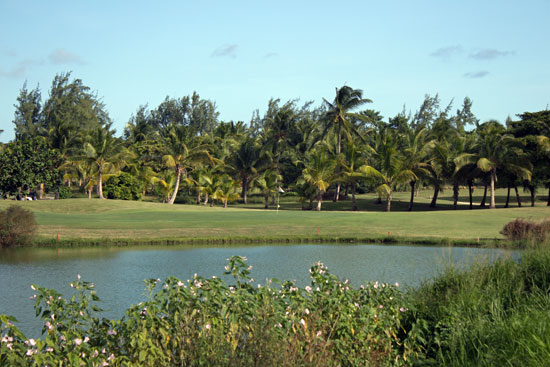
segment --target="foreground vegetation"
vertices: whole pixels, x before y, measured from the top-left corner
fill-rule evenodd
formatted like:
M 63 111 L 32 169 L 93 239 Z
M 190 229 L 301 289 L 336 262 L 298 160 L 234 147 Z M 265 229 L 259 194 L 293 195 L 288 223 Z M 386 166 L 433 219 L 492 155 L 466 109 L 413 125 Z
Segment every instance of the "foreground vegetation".
M 546 248 L 525 252 L 519 261 L 502 259 L 493 264 L 480 263 L 468 270 L 450 269 L 418 288 L 403 292 L 399 286 L 374 282 L 356 287 L 332 275 L 320 262 L 311 268 L 311 284 L 301 289 L 293 283 L 269 280 L 264 284 L 257 284 L 250 277 L 250 268 L 244 258 L 236 257 L 229 259 L 224 278 L 195 276 L 187 282 L 174 278 L 146 280 L 149 300 L 129 308 L 122 320 L 101 319 L 93 284 L 77 278 L 71 285 L 76 291 L 68 300 L 54 290 L 33 286 L 36 311 L 44 322 L 42 339 L 27 339 L 17 328 L 12 317 L 0 316 L 0 365 L 25 366 L 48 365 L 79 366 L 235 366 L 413 366 L 417 365 L 458 366 L 544 366 L 550 358 L 550 251 Z
M 35 214 L 37 225 L 37 238 L 33 243 L 45 245 L 78 245 L 150 243 L 166 244 L 175 243 L 202 243 L 306 241 L 376 241 L 432 243 L 484 244 L 504 238 L 500 233 L 505 224 L 519 217 L 541 220 L 550 214 L 543 201 L 535 207 L 512 208 L 493 211 L 483 210 L 467 210 L 467 204 L 462 205 L 463 210 L 452 210 L 452 198 L 443 196 L 440 210 L 429 209 L 430 193 L 422 190 L 417 198 L 417 212 L 407 212 L 407 193 L 395 193 L 395 212 L 383 213 L 375 195 L 359 195 L 357 205 L 369 212 L 350 212 L 349 202 L 343 201 L 327 206 L 325 214 L 299 210 L 300 203 L 293 196 L 281 198 L 281 210 L 263 210 L 261 200 L 234 208 L 211 207 L 200 205 L 183 205 L 169 206 L 154 202 L 74 199 L 18 202 L 6 200 L 0 202 L 0 211 L 16 204 L 30 210 Z

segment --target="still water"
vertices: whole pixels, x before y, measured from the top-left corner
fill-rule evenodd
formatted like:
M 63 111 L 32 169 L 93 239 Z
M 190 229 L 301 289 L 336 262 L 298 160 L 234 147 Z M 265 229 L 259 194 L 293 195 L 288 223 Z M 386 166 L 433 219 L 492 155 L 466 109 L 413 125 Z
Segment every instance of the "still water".
M 296 280 L 301 287 L 309 284 L 309 267 L 319 260 L 326 264 L 331 272 L 343 279 L 349 279 L 356 287 L 365 281 L 398 282 L 404 286 L 416 286 L 434 276 L 447 265 L 467 266 L 476 261 L 492 261 L 499 257 L 517 257 L 519 252 L 507 250 L 428 246 L 339 244 L 333 245 L 317 245 L 274 245 L 231 247 L 152 247 L 61 249 L 20 249 L 0 252 L 0 313 L 14 316 L 19 320 L 17 324 L 27 336 L 39 336 L 42 323 L 34 315 L 31 284 L 55 289 L 66 296 L 71 293 L 69 285 L 80 274 L 83 279 L 94 283 L 104 311 L 102 316 L 110 318 L 120 318 L 128 307 L 145 299 L 143 280 L 151 278 L 164 278 L 174 276 L 184 280 L 190 279 L 194 273 L 207 277 L 222 276 L 228 257 L 235 255 L 246 256 L 249 264 L 253 265 L 252 276 L 257 283 L 264 284 L 267 278 L 276 278 L 280 280 Z

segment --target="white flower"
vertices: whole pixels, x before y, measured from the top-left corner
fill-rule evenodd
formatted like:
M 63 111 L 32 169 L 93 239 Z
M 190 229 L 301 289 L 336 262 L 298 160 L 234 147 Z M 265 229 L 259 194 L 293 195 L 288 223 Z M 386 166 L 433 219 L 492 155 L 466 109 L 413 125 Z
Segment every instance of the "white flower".
M 399 287 L 399 283 L 397 282 L 393 285 L 395 285 L 395 287 Z
M 301 319 L 300 322 L 304 327 L 305 325 L 306 324 L 304 319 Z
M 33 285 L 30 286 L 32 290 L 36 290 L 35 286 Z
M 80 280 L 81 278 L 80 274 L 77 274 L 77 280 Z
M 309 309 L 307 308 L 306 307 L 305 312 L 308 316 L 310 313 Z
M 306 286 L 305 289 L 308 293 L 312 291 L 312 288 L 310 286 Z
M 211 325 L 210 324 L 206 324 L 205 327 L 206 329 L 210 329 L 211 327 Z
M 78 338 L 76 338 L 75 341 L 75 345 L 77 345 L 77 346 L 81 344 L 82 343 L 82 339 Z
M 181 287 L 185 284 L 183 282 L 179 281 L 178 280 L 177 286 L 179 287 Z

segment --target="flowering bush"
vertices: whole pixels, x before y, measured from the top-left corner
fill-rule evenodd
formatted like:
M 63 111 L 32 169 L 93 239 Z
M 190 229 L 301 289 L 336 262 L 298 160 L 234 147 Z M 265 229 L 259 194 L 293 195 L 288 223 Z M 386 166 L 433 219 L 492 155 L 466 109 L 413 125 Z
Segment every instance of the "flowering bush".
M 99 300 L 93 289 L 93 284 L 78 279 L 70 285 L 77 291 L 68 301 L 54 290 L 33 286 L 36 313 L 44 320 L 43 339 L 28 339 L 13 325 L 13 318 L 1 315 L 2 339 L 0 345 L 0 365 L 41 366 L 103 366 L 114 365 L 137 366 L 248 366 L 363 366 L 406 365 L 419 354 L 414 329 L 406 330 L 402 322 L 409 312 L 404 297 L 397 284 L 371 283 L 355 288 L 346 280 L 342 281 L 330 273 L 323 264 L 318 263 L 311 268 L 311 285 L 301 288 L 288 281 L 281 283 L 269 279 L 265 285 L 256 284 L 250 276 L 251 266 L 246 265 L 246 258 L 232 257 L 225 269 L 226 276 L 232 275 L 230 283 L 216 277 L 207 279 L 197 275 L 187 282 L 171 277 L 161 283 L 160 279 L 151 279 L 145 282 L 150 295 L 147 301 L 131 307 L 121 320 L 99 319 L 96 314 L 101 311 L 94 303 Z

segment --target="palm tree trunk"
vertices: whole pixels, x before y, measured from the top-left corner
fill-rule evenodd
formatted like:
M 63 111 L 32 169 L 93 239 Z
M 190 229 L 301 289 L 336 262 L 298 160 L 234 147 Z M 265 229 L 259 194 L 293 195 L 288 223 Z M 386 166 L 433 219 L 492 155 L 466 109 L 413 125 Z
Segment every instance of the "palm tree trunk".
M 200 205 L 201 201 L 201 196 L 200 189 L 197 190 L 197 195 L 196 204 L 199 205 Z
M 91 188 L 87 190 L 88 195 L 88 199 L 91 199 L 92 197 L 92 190 Z
M 435 185 L 434 190 L 434 194 L 431 202 L 429 206 L 429 207 L 434 208 L 436 207 L 436 204 L 438 196 L 440 190 L 440 186 L 439 185 Z
M 549 188 L 547 202 L 547 206 L 550 206 L 550 185 L 547 187 Z
M 353 211 L 357 211 L 356 198 L 355 193 L 356 195 L 356 184 L 354 183 L 351 184 L 352 188 L 352 209 Z
M 473 209 L 473 184 L 472 180 L 468 180 L 469 198 L 470 207 L 468 208 Z
M 176 178 L 176 183 L 171 197 L 168 203 L 169 204 L 173 204 L 176 198 L 179 187 L 180 179 L 182 170 L 181 169 L 179 166 L 176 166 L 177 175 Z
M 248 185 L 248 178 L 246 177 L 242 177 L 242 196 L 244 204 L 247 204 Z
M 341 124 L 339 124 L 338 127 L 337 146 L 337 152 L 336 152 L 338 159 L 339 160 L 341 152 Z M 337 185 L 333 201 L 336 202 L 340 199 L 339 198 L 341 187 L 341 183 L 337 183 Z M 337 176 L 339 172 L 339 168 L 337 168 L 336 173 Z
M 203 205 L 206 206 L 208 204 L 209 196 L 207 191 L 205 194 L 205 199 Z
M 99 171 L 98 176 L 98 193 L 99 199 L 104 199 L 102 187 L 102 173 L 103 172 Z
M 522 207 L 521 197 L 520 197 L 517 186 L 516 184 L 513 184 L 515 192 L 518 205 L 518 207 Z
M 318 192 L 318 201 L 316 209 L 316 211 L 321 211 L 322 199 L 322 192 L 320 189 Z
M 480 202 L 480 207 L 485 207 L 486 200 L 487 194 L 488 186 L 489 185 L 485 184 L 483 197 L 481 203 Z
M 509 207 L 510 194 L 511 190 L 511 185 L 512 184 L 508 183 L 507 188 L 507 195 L 506 202 L 504 207 L 507 208 Z
M 414 201 L 415 191 L 415 187 L 416 181 L 410 181 L 409 183 L 411 188 L 411 192 L 410 201 L 408 208 L 408 211 L 412 211 Z
M 490 209 L 492 209 L 496 208 L 495 201 L 495 187 L 496 175 L 496 171 L 494 168 L 492 171 L 491 169 L 490 196 Z
M 453 207 L 455 211 L 457 209 L 459 193 L 459 186 L 457 182 L 454 182 L 453 185 Z
M 392 193 L 390 193 L 387 198 L 386 201 L 386 212 L 390 212 L 391 208 Z
M 224 208 L 227 208 L 228 206 L 228 200 L 226 199 L 222 201 L 224 202 Z
M 530 192 L 531 202 L 531 207 L 534 207 L 535 205 L 535 189 L 534 185 L 530 185 L 532 184 L 528 185 L 528 188 Z

